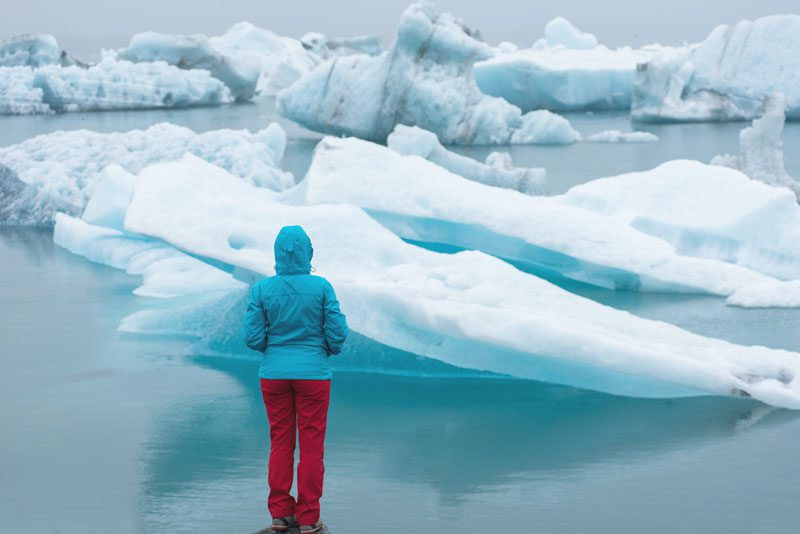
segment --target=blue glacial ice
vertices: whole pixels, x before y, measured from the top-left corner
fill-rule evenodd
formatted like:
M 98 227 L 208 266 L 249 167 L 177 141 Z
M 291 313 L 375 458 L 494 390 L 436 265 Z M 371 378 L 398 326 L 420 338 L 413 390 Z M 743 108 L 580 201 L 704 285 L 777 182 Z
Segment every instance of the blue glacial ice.
M 650 60 L 662 47 L 653 44 L 636 50 L 628 47 L 611 49 L 599 44 L 594 36 L 580 31 L 560 16 L 545 27 L 545 37 L 526 49 L 500 51 L 494 56 L 475 64 L 474 76 L 478 86 L 484 93 L 503 98 L 525 111 L 544 109 L 559 111 L 592 110 L 630 110 L 633 79 L 637 64 Z
M 753 119 L 763 114 L 762 104 L 765 97 L 776 92 L 782 93 L 786 98 L 789 119 L 800 118 L 800 15 L 775 15 L 751 21 L 745 19 L 732 26 L 722 25 L 715 28 L 703 42 L 682 48 L 666 49 L 638 68 L 634 81 L 632 118 L 644 121 L 699 121 Z
M 281 170 L 278 165 L 283 156 L 286 143 L 285 132 L 275 123 L 254 134 L 245 130 L 219 130 L 198 134 L 187 128 L 167 123 L 161 123 L 144 130 L 134 130 L 122 133 L 99 133 L 85 130 L 61 131 L 34 137 L 19 144 L 0 148 L 0 163 L 6 170 L 0 172 L 0 196 L 3 200 L 0 210 L 0 224 L 51 225 L 55 210 L 79 216 L 94 190 L 104 168 L 113 163 L 136 173 L 150 163 L 178 159 L 187 151 L 228 170 L 233 174 L 257 186 L 275 190 L 284 189 L 294 184 L 292 175 Z
M 226 85 L 204 70 L 183 70 L 161 61 L 148 63 L 135 63 L 114 59 L 113 54 L 109 54 L 98 63 L 88 67 L 77 65 L 46 65 L 37 68 L 25 67 L 0 67 L 0 114 L 25 114 L 82 111 L 170 108 L 217 105 L 231 102 L 235 99 Z
M 454 153 L 442 146 L 435 134 L 415 126 L 411 127 L 399 124 L 387 138 L 387 147 L 401 154 L 411 156 L 419 156 L 466 178 L 478 182 L 499 187 L 503 187 L 534 195 L 547 193 L 546 171 L 542 168 L 515 168 L 508 152 L 491 152 L 483 164 L 471 158 Z
M 642 319 L 575 295 L 477 250 L 444 255 L 408 244 L 353 205 L 292 206 L 278 202 L 268 190 L 254 187 L 224 170 L 188 154 L 181 161 L 151 165 L 137 175 L 125 214 L 123 235 L 136 239 L 151 238 L 230 273 L 238 269 L 263 275 L 273 274 L 272 242 L 281 225 L 302 224 L 314 239 L 316 270 L 333 281 L 353 331 L 379 343 L 435 359 L 459 367 L 578 386 L 625 395 L 654 397 L 708 394 L 750 396 L 777 406 L 800 408 L 800 355 L 786 351 L 738 345 L 693 334 L 667 323 Z M 168 312 L 142 313 L 129 317 L 122 326 L 129 331 L 177 331 L 193 321 L 180 323 Z M 66 220 L 76 249 L 100 250 L 91 243 L 104 234 L 87 223 L 59 215 L 55 233 Z M 241 313 L 242 299 L 235 289 L 221 305 Z M 201 322 L 209 316 L 202 303 L 195 305 L 195 319 Z M 113 254 L 114 245 L 109 241 L 103 254 Z M 239 324 L 234 331 L 218 335 L 239 336 Z M 158 326 L 158 316 L 171 321 Z
M 61 51 L 55 38 L 50 34 L 32 33 L 11 36 L 0 40 L 0 67 L 15 67 L 20 66 L 39 67 L 45 65 L 58 64 L 60 59 Z
M 247 22 L 240 22 L 235 24 L 223 34 L 209 39 L 209 44 L 220 53 L 240 61 L 256 62 L 260 69 L 258 91 L 265 95 L 275 95 L 280 90 L 289 86 L 301 77 L 311 72 L 317 65 L 330 58 L 359 53 L 374 55 L 381 53 L 378 37 L 364 36 L 349 38 L 329 38 L 319 33 L 308 33 L 298 40 L 287 36 L 281 36 Z
M 339 139 L 327 137 L 318 146 L 306 179 L 284 194 L 287 202 L 313 204 L 334 202 L 359 206 L 403 238 L 480 250 L 509 260 L 536 273 L 561 276 L 612 289 L 703 292 L 726 296 L 753 284 L 800 278 L 800 208 L 790 190 L 768 186 L 732 169 L 684 160 L 670 161 L 652 170 L 591 181 L 556 197 L 532 196 L 467 180 L 422 158 L 404 156 L 382 146 L 354 138 Z
M 545 110 L 522 114 L 520 109 L 498 98 L 487 96 L 479 90 L 472 75 L 474 61 L 491 57 L 493 50 L 451 15 L 437 13 L 429 3 L 415 3 L 403 13 L 393 45 L 379 56 L 355 55 L 331 59 L 278 94 L 278 107 L 283 115 L 311 129 L 327 133 L 349 135 L 383 142 L 397 124 L 416 125 L 435 133 L 444 144 L 571 143 L 580 137 L 565 118 Z
M 765 98 L 763 105 L 763 115 L 753 121 L 751 126 L 743 129 L 740 133 L 740 155 L 722 155 L 714 158 L 711 163 L 739 169 L 752 178 L 777 187 L 786 187 L 792 190 L 800 201 L 800 183 L 789 175 L 785 169 L 782 134 L 784 130 L 786 102 L 782 94 L 776 93 Z
M 260 63 L 247 56 L 227 56 L 215 49 L 207 37 L 201 34 L 187 35 L 171 35 L 152 32 L 145 32 L 133 35 L 128 46 L 116 52 L 116 58 L 137 63 L 162 61 L 185 70 L 204 69 L 227 86 L 236 101 L 250 100 L 255 94 L 261 72 Z

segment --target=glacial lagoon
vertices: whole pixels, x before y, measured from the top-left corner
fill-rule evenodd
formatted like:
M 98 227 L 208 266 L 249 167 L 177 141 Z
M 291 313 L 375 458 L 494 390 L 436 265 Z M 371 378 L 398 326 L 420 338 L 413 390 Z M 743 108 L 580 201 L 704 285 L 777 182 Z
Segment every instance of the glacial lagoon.
M 615 532 L 791 532 L 797 529 L 800 469 L 795 446 L 800 437 L 800 416 L 795 412 L 772 408 L 754 401 L 709 396 L 663 400 L 629 398 L 463 370 L 359 340 L 358 371 L 345 365 L 335 373 L 326 456 L 327 469 L 323 519 L 337 533 L 361 532 L 365 523 L 382 532 L 479 531 L 489 522 L 500 532 L 527 523 L 544 532 L 589 530 L 600 523 Z M 249 355 L 198 352 L 191 339 L 123 334 L 116 330 L 123 317 L 154 302 L 131 294 L 141 279 L 85 260 L 53 245 L 51 231 L 5 227 L 0 230 L 0 276 L 2 380 L 0 458 L 3 476 L 4 529 L 14 532 L 252 532 L 265 525 L 267 426 L 256 378 L 257 361 Z M 515 165 L 545 167 L 553 193 L 594 178 L 650 168 L 675 157 L 708 161 L 717 154 L 737 152 L 741 123 L 632 125 L 624 113 L 566 114 L 575 128 L 585 135 L 609 129 L 642 129 L 660 136 L 657 143 L 509 146 Z M 320 136 L 277 116 L 272 98 L 209 109 L 70 114 L 3 118 L 0 146 L 59 129 L 122 131 L 168 121 L 202 131 L 219 128 L 261 129 L 275 120 L 287 130 L 289 141 L 282 167 L 301 179 Z M 614 292 L 558 280 L 568 290 L 642 317 L 663 320 L 701 334 L 743 343 L 800 351 L 800 309 L 744 309 L 727 307 L 721 297 Z M 800 125 L 789 122 L 783 136 L 787 148 L 800 144 Z M 457 152 L 483 160 L 493 147 L 455 147 Z M 786 150 L 788 173 L 800 177 L 800 154 Z

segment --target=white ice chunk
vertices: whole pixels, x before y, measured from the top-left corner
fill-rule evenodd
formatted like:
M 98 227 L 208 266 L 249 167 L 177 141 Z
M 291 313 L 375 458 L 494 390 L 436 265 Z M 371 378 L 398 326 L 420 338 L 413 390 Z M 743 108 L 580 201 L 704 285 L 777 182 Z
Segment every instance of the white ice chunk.
M 397 125 L 387 140 L 388 147 L 403 155 L 414 155 L 419 156 L 466 178 L 489 185 L 513 189 L 528 194 L 545 194 L 547 190 L 546 172 L 544 168 L 514 168 L 509 153 L 493 152 L 489 155 L 485 164 L 468 157 L 449 151 L 440 144 L 435 134 L 417 127 Z
M 545 27 L 545 41 L 548 47 L 561 46 L 569 49 L 582 50 L 591 49 L 598 46 L 598 40 L 593 34 L 581 31 L 566 19 L 559 16 L 550 21 Z
M 737 291 L 726 300 L 727 305 L 749 308 L 784 307 L 785 308 L 800 307 L 800 280 L 783 281 L 771 280 L 760 283 L 747 286 Z
M 171 35 L 152 32 L 143 32 L 133 36 L 127 48 L 118 51 L 118 58 L 134 62 L 147 62 L 162 61 L 186 70 L 199 69 L 207 70 L 215 78 L 223 82 L 237 101 L 249 100 L 254 96 L 260 75 L 260 63 L 249 57 L 239 56 L 235 58 L 224 55 L 214 48 L 207 37 L 201 34 L 187 35 Z
M 23 114 L 50 112 L 144 109 L 218 105 L 233 101 L 230 91 L 222 82 L 214 78 L 206 70 L 183 70 L 163 62 L 139 63 L 120 61 L 108 56 L 92 67 L 48 65 L 33 69 L 26 67 L 0 67 L 0 113 Z
M 480 92 L 472 75 L 472 66 L 475 61 L 490 57 L 494 51 L 451 15 L 437 13 L 429 3 L 417 3 L 410 6 L 402 16 L 395 39 L 389 49 L 378 56 L 356 55 L 329 60 L 278 95 L 278 107 L 282 114 L 308 128 L 327 133 L 350 135 L 383 142 L 397 124 L 416 125 L 435 133 L 444 144 L 570 143 L 581 137 L 563 117 L 544 111 L 523 115 L 519 108 Z
M 573 187 L 562 198 L 563 202 L 624 221 L 640 231 L 672 243 L 679 254 L 712 259 L 739 265 L 781 279 L 800 278 L 800 209 L 793 194 L 787 190 L 770 187 L 735 170 L 688 160 L 678 160 L 665 163 L 651 170 L 595 180 Z
M 27 67 L 0 67 L 0 114 L 7 114 L 24 115 L 53 113 L 54 111 L 44 100 L 44 93 L 41 87 L 34 86 L 34 71 Z
M 520 271 L 498 259 L 476 251 L 442 255 L 406 243 L 355 207 L 340 205 L 297 207 L 279 204 L 268 194 L 189 154 L 182 161 L 150 166 L 139 174 L 125 219 L 125 230 L 161 239 L 184 251 L 220 265 L 242 268 L 266 275 L 273 274 L 273 238 L 284 224 L 300 224 L 311 234 L 315 249 L 314 266 L 334 284 L 352 330 L 383 344 L 436 359 L 455 366 L 579 386 L 618 394 L 656 397 L 707 393 L 753 397 L 777 406 L 800 408 L 800 354 L 760 347 L 746 347 L 693 334 L 667 323 L 642 319 L 577 296 Z M 192 208 L 181 209 L 178 199 Z
M 127 235 L 118 230 L 90 224 L 82 220 L 58 212 L 55 218 L 54 241 L 57 245 L 92 261 L 124 270 L 129 273 L 143 276 L 143 283 L 133 291 L 135 295 L 162 298 L 170 298 L 231 291 L 245 287 L 229 274 L 183 253 L 164 243 L 150 239 Z
M 638 120 L 657 121 L 694 121 L 752 119 L 763 114 L 762 103 L 766 96 L 778 92 L 785 94 L 789 118 L 800 118 L 800 15 L 775 15 L 751 21 L 743 20 L 732 26 L 720 25 L 701 43 L 679 49 L 666 49 L 638 69 L 634 84 L 632 116 Z
M 648 61 L 662 48 L 658 45 L 649 45 L 637 50 L 627 47 L 612 49 L 599 45 L 593 35 L 581 32 L 564 19 L 558 16 L 545 27 L 545 38 L 539 40 L 532 48 L 519 50 L 501 50 L 496 56 L 474 64 L 474 76 L 477 84 L 484 93 L 504 99 L 525 111 L 544 109 L 559 111 L 580 110 L 613 110 L 630 108 L 633 79 L 637 64 Z
M 622 132 L 618 130 L 607 130 L 588 136 L 585 141 L 603 143 L 635 143 L 654 142 L 660 140 L 657 136 L 649 132 L 638 131 L 630 132 Z
M 277 167 L 283 156 L 286 142 L 285 132 L 276 123 L 254 134 L 245 130 L 217 130 L 198 134 L 187 128 L 167 123 L 161 123 L 144 130 L 134 130 L 122 133 L 99 133 L 85 130 L 61 131 L 34 137 L 19 144 L 0 148 L 0 163 L 10 170 L 0 174 L 0 196 L 3 200 L 0 221 L 13 224 L 50 225 L 55 211 L 63 211 L 72 215 L 80 215 L 94 190 L 100 171 L 113 162 L 129 172 L 137 172 L 152 162 L 177 159 L 189 152 L 220 166 L 254 185 L 276 190 L 284 189 L 294 184 L 293 176 Z
M 0 40 L 0 67 L 26 66 L 35 67 L 59 63 L 60 49 L 56 40 L 52 35 L 37 33 L 16 35 Z
M 786 171 L 784 161 L 782 134 L 785 121 L 785 98 L 780 93 L 766 97 L 763 105 L 764 113 L 762 117 L 754 120 L 751 126 L 742 130 L 739 134 L 741 155 L 737 156 L 730 155 L 718 156 L 713 159 L 711 163 L 739 169 L 752 178 L 777 187 L 789 187 L 800 200 L 800 183 L 793 179 Z
M 421 158 L 403 156 L 380 145 L 356 139 L 328 138 L 318 144 L 310 169 L 293 194 L 311 204 L 337 202 L 357 205 L 404 238 L 477 249 L 523 264 L 539 272 L 549 272 L 599 286 L 620 289 L 705 292 L 727 296 L 748 284 L 770 280 L 770 275 L 791 278 L 800 277 L 800 208 L 789 191 L 768 187 L 734 170 L 690 161 L 670 161 L 651 171 L 592 181 L 557 197 L 530 196 L 469 181 Z

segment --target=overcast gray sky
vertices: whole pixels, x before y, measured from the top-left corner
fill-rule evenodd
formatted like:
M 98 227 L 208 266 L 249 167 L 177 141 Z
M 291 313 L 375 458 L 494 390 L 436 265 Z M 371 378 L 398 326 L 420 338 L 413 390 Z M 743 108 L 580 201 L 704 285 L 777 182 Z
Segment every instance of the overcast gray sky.
M 401 13 L 410 2 L 403 0 L 140 0 L 122 2 L 109 0 L 4 0 L 3 15 L 0 19 L 0 36 L 26 32 L 54 33 L 63 48 L 77 55 L 90 55 L 102 48 L 123 47 L 133 33 L 148 30 L 172 33 L 193 33 L 218 34 L 237 21 L 246 20 L 281 34 L 298 37 L 308 31 L 318 31 L 334 36 L 378 34 L 385 45 L 390 42 Z M 800 2 L 795 0 L 498 0 L 440 0 L 434 4 L 441 10 L 452 12 L 470 26 L 480 30 L 485 40 L 493 44 L 506 39 L 526 47 L 541 36 L 544 24 L 557 15 L 565 16 L 581 29 L 595 33 L 601 42 L 610 46 L 637 45 L 653 42 L 676 44 L 700 40 L 717 24 L 755 18 L 771 14 L 800 12 Z

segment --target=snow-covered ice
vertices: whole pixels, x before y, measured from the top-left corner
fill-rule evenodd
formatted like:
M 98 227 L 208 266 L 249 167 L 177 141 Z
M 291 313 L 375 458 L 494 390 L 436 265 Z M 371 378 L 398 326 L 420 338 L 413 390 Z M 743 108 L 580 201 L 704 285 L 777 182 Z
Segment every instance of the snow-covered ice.
M 751 126 L 744 129 L 739 133 L 741 155 L 724 155 L 715 157 L 711 163 L 739 169 L 752 178 L 777 187 L 789 187 L 800 200 L 800 183 L 791 177 L 785 169 L 782 136 L 785 120 L 785 99 L 781 93 L 767 96 L 763 104 L 764 114 L 759 118 L 754 120 Z
M 720 25 L 701 43 L 677 49 L 665 49 L 650 61 L 639 66 L 634 81 L 632 116 L 636 119 L 646 121 L 696 121 L 752 119 L 763 114 L 762 104 L 765 97 L 778 91 L 786 96 L 789 118 L 800 118 L 800 15 L 774 15 L 752 21 L 744 20 L 732 26 Z
M 658 136 L 649 132 L 638 131 L 630 132 L 624 132 L 617 130 L 607 130 L 588 136 L 585 140 L 590 142 L 607 143 L 635 143 L 654 142 L 659 140 Z
M 790 191 L 769 187 L 733 169 L 682 160 L 668 162 L 652 170 L 592 181 L 556 197 L 535 197 L 470 181 L 420 158 L 403 156 L 380 145 L 352 138 L 340 139 L 327 137 L 319 144 L 307 176 L 296 188 L 285 192 L 288 201 L 313 204 L 335 202 L 358 205 L 404 238 L 481 250 L 529 266 L 537 272 L 547 272 L 604 287 L 620 289 L 704 292 L 726 296 L 747 285 L 771 280 L 800 278 L 800 209 Z
M 475 251 L 441 255 L 406 243 L 354 206 L 340 205 L 294 206 L 281 204 L 267 191 L 250 185 L 223 170 L 188 154 L 181 161 L 151 165 L 138 174 L 124 219 L 125 231 L 141 238 L 148 236 L 225 270 L 243 269 L 264 275 L 273 274 L 272 241 L 282 225 L 302 224 L 314 240 L 316 269 L 334 283 L 352 330 L 380 343 L 436 359 L 455 366 L 577 386 L 624 395 L 655 397 L 706 394 L 750 396 L 777 406 L 800 408 L 800 355 L 781 350 L 743 346 L 690 333 L 667 323 L 643 319 L 571 294 L 543 280 L 524 273 L 494 257 Z M 131 316 L 123 325 L 130 332 L 155 327 L 153 313 Z M 84 248 L 91 248 L 92 229 L 86 229 Z M 72 234 L 82 233 L 78 222 Z
M 501 99 L 485 95 L 478 88 L 472 75 L 472 66 L 475 61 L 491 57 L 494 51 L 451 15 L 437 13 L 429 3 L 411 4 L 402 16 L 395 39 L 389 49 L 378 56 L 355 55 L 329 60 L 278 94 L 278 107 L 283 115 L 311 129 L 327 133 L 349 135 L 383 142 L 397 124 L 416 125 L 433 132 L 444 144 L 569 143 L 578 140 L 580 136 L 565 118 L 544 110 L 524 114 L 516 107 Z
M 286 142 L 285 132 L 276 123 L 254 134 L 245 130 L 217 130 L 198 134 L 187 128 L 163 122 L 145 130 L 134 130 L 122 133 L 99 133 L 85 130 L 61 131 L 34 137 L 19 144 L 0 148 L 0 163 L 10 170 L 0 174 L 0 196 L 3 200 L 0 210 L 0 222 L 17 224 L 50 225 L 55 211 L 62 211 L 72 215 L 80 215 L 92 193 L 102 170 L 113 162 L 131 172 L 137 172 L 152 162 L 178 159 L 187 151 L 226 169 L 240 178 L 258 186 L 276 190 L 284 189 L 294 184 L 293 176 L 277 167 L 283 156 Z
M 621 110 L 630 108 L 633 79 L 637 64 L 650 60 L 661 47 L 655 44 L 638 49 L 627 47 L 611 49 L 599 44 L 593 35 L 579 31 L 567 21 L 559 16 L 545 27 L 545 38 L 539 40 L 531 48 L 500 52 L 495 56 L 475 64 L 474 75 L 477 85 L 484 93 L 503 98 L 525 111 L 544 109 L 559 111 L 576 110 Z
M 0 67 L 8 67 L 23 66 L 36 67 L 59 63 L 60 55 L 60 49 L 56 40 L 52 35 L 37 33 L 10 36 L 0 40 Z
M 203 34 L 183 35 L 171 35 L 152 32 L 145 32 L 133 35 L 127 48 L 117 51 L 117 58 L 137 63 L 162 61 L 185 70 L 204 69 L 227 86 L 236 101 L 250 100 L 255 94 L 260 74 L 260 63 L 252 58 L 239 56 L 235 58 L 224 55 L 214 48 L 208 38 Z
M 542 168 L 515 168 L 508 152 L 493 152 L 488 155 L 485 165 L 471 158 L 454 153 L 442 146 L 435 134 L 417 127 L 397 125 L 387 140 L 388 147 L 401 154 L 419 156 L 466 178 L 489 185 L 513 189 L 528 194 L 547 194 L 546 171 Z
M 234 98 L 226 85 L 204 70 L 183 70 L 163 62 L 135 63 L 117 60 L 109 55 L 91 67 L 47 65 L 38 68 L 22 67 L 0 67 L 0 114 L 23 114 L 80 111 L 148 109 L 216 105 L 232 102 Z

